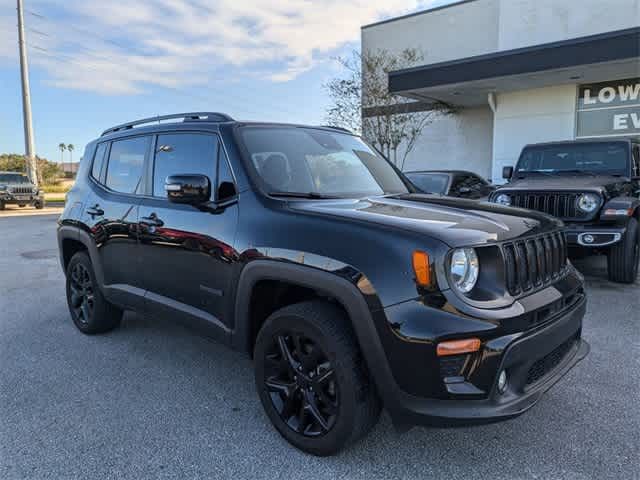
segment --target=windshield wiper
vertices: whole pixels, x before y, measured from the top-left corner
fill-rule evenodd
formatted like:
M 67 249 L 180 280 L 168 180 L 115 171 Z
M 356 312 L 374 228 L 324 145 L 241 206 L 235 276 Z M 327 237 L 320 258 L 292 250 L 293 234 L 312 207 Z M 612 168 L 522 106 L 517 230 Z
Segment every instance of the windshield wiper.
M 278 191 L 274 191 L 276 192 L 270 192 L 268 193 L 270 196 L 281 197 L 302 198 L 313 199 L 334 199 L 340 197 L 326 195 L 316 192 L 294 192 Z

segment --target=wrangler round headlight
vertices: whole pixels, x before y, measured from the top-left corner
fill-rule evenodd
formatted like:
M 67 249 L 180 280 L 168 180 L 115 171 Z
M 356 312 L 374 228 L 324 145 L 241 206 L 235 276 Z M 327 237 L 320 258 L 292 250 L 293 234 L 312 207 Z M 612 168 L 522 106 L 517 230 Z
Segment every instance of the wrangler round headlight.
M 511 199 L 509 195 L 502 193 L 504 194 L 500 194 L 495 197 L 494 202 L 500 204 L 500 205 L 509 206 L 511 205 Z
M 600 200 L 599 196 L 595 194 L 591 193 L 586 193 L 579 196 L 577 201 L 577 205 L 580 210 L 586 213 L 590 213 L 596 210 L 599 204 Z
M 450 266 L 450 274 L 455 287 L 462 293 L 468 293 L 473 289 L 477 281 L 479 273 L 479 261 L 476 253 L 473 248 L 461 248 L 454 251 L 451 257 Z

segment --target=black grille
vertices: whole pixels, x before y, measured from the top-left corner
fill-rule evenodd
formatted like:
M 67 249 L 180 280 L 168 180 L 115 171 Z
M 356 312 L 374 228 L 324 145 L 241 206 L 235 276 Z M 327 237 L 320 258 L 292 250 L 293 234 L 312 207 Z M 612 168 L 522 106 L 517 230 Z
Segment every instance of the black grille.
M 539 211 L 549 214 L 562 219 L 580 220 L 585 219 L 591 214 L 583 212 L 577 208 L 577 200 L 581 193 L 528 192 L 504 192 L 509 194 L 512 206 Z
M 516 296 L 547 285 L 562 275 L 567 267 L 567 251 L 566 238 L 562 232 L 553 233 L 505 244 L 503 248 L 507 288 L 511 295 Z
M 551 352 L 542 358 L 536 361 L 530 368 L 527 375 L 526 385 L 530 385 L 537 382 L 557 367 L 574 345 L 577 337 L 573 336 L 571 338 L 564 342 Z
M 32 192 L 32 187 L 12 187 L 11 190 L 13 194 L 31 194 Z

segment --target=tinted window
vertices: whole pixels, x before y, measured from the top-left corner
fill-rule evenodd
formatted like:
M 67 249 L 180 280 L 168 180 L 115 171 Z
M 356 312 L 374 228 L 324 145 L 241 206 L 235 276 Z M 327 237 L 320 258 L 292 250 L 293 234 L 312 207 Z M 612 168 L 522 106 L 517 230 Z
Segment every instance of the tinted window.
M 136 193 L 141 182 L 145 155 L 147 151 L 150 137 L 137 137 L 124 140 L 114 141 L 111 146 L 107 170 L 106 186 L 114 191 L 129 194 Z
M 267 186 L 270 192 L 306 193 L 310 192 L 334 196 L 349 197 L 387 193 L 406 193 L 407 189 L 401 178 L 388 162 L 373 151 L 359 138 L 350 135 L 310 128 L 288 127 L 246 127 L 241 130 L 243 142 L 250 155 L 251 165 Z
M 475 199 L 483 196 L 487 194 L 487 182 L 481 178 L 475 175 L 465 174 L 457 175 L 452 183 L 449 194 L 452 196 L 456 196 Z
M 595 142 L 591 143 L 584 143 L 560 145 L 538 146 L 525 148 L 521 156 L 516 169 L 516 174 L 537 173 L 560 173 L 564 171 L 575 172 L 609 173 L 625 175 L 628 171 L 629 159 L 628 144 L 620 142 Z
M 92 177 L 97 180 L 101 179 L 100 175 L 102 170 L 102 165 L 103 167 L 105 153 L 107 149 L 107 143 L 103 143 L 98 145 L 94 158 L 92 169 Z
M 206 175 L 214 186 L 216 181 L 216 162 L 218 147 L 217 136 L 205 134 L 167 134 L 158 136 L 154 165 L 153 184 L 153 195 L 159 197 L 166 197 L 164 186 L 166 178 L 171 175 L 182 174 L 195 174 Z
M 223 201 L 233 197 L 237 194 L 232 173 L 225 155 L 220 148 L 218 158 L 219 162 L 218 171 L 218 183 L 216 200 Z
M 20 174 L 6 173 L 8 174 L 0 174 L 0 183 L 10 183 L 14 184 L 29 183 L 29 179 L 26 175 Z
M 447 174 L 433 173 L 407 173 L 406 175 L 409 179 L 421 192 L 437 194 L 445 194 L 449 181 L 449 177 Z

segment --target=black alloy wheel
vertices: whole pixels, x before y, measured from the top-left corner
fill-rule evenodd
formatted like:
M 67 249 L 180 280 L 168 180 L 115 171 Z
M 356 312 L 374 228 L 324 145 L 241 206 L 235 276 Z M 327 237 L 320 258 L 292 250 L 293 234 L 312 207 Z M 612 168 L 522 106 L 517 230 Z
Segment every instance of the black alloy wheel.
M 333 428 L 339 408 L 339 393 L 334 371 L 327 357 L 318 344 L 298 332 L 285 332 L 272 338 L 272 344 L 265 356 L 265 372 L 264 383 L 273 404 L 283 422 L 296 432 L 306 437 L 316 437 L 324 434 Z
M 70 280 L 69 284 L 70 292 L 70 305 L 78 321 L 85 325 L 90 325 L 93 316 L 94 304 L 94 288 L 91 276 L 87 268 L 81 263 L 76 263 L 70 271 Z

